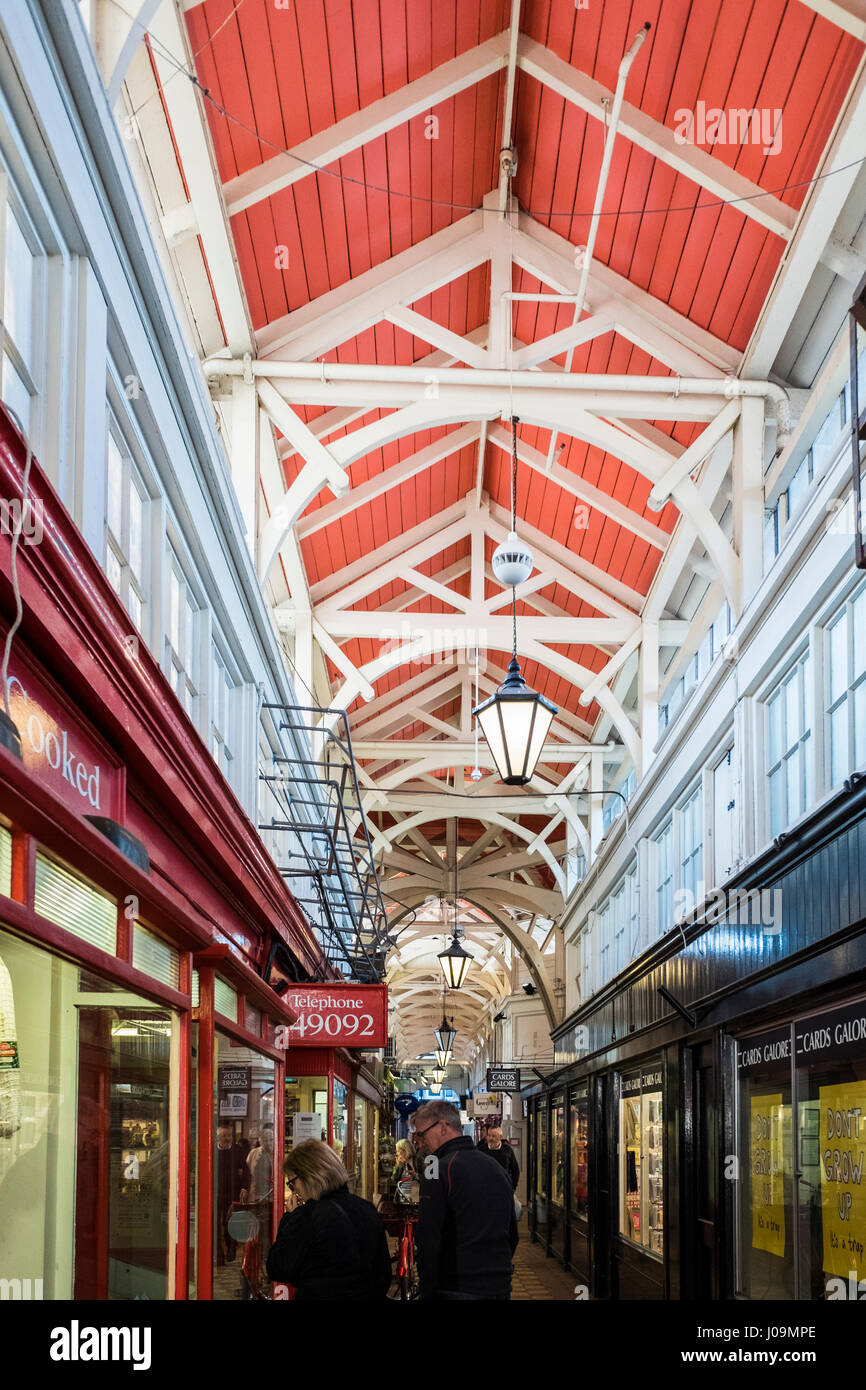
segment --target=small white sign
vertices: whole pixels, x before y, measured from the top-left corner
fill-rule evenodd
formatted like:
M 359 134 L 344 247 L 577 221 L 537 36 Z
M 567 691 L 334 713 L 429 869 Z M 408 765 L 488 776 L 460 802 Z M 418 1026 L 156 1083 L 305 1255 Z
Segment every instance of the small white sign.
M 299 1112 L 294 1114 L 292 1130 L 293 1145 L 308 1139 L 322 1140 L 322 1117 L 317 1113 L 309 1113 Z
M 492 1115 L 500 1113 L 501 1107 L 498 1094 L 493 1093 L 478 1093 L 473 1098 L 473 1109 L 475 1117 Z

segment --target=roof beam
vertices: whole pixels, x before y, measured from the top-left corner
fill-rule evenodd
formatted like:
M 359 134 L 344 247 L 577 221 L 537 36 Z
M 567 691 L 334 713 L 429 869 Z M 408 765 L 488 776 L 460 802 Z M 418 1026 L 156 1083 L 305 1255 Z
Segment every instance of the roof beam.
M 318 171 L 329 167 L 346 155 L 444 102 L 496 72 L 507 63 L 509 34 L 504 30 L 482 44 L 435 68 L 420 78 L 374 102 L 297 145 L 294 151 L 274 155 L 263 163 L 226 182 L 223 192 L 229 215 L 233 216 Z
M 800 214 L 795 235 L 779 268 L 744 356 L 743 374 L 750 378 L 764 378 L 768 376 L 812 277 L 831 241 L 836 222 L 862 168 L 862 156 L 866 138 L 866 61 L 864 57 L 816 173 L 823 175 L 809 190 Z
M 470 424 L 448 432 L 441 438 L 353 488 L 340 499 L 319 508 L 297 523 L 296 530 L 299 538 L 304 539 L 332 523 L 340 520 L 350 512 L 370 502 L 478 440 L 479 428 L 478 424 Z
M 866 3 L 862 0 L 800 0 L 803 4 L 838 27 L 853 35 L 862 42 L 866 42 Z
M 488 259 L 488 241 L 483 232 L 483 215 L 480 211 L 464 216 L 422 241 L 264 327 L 255 334 L 259 357 L 285 357 L 297 362 L 317 357 L 380 322 L 386 310 L 404 302 L 411 303 L 471 270 Z
M 150 31 L 155 41 L 151 54 L 160 80 L 162 95 L 193 207 L 210 276 L 231 354 L 241 355 L 252 351 L 254 342 L 241 275 L 237 263 L 234 244 L 223 202 L 206 119 L 198 92 L 190 80 L 178 80 L 178 69 L 194 72 L 194 64 L 175 4 L 163 3 L 150 23 Z
M 555 463 L 547 470 L 545 455 L 518 438 L 517 452 L 519 460 L 556 483 L 561 488 L 613 520 L 657 549 L 664 552 L 670 539 L 670 535 L 609 494 L 585 481 L 582 477 Z M 511 450 L 510 436 L 503 427 L 496 425 L 488 429 L 488 439 L 507 454 Z
M 726 204 L 737 199 L 740 212 L 784 239 L 790 237 L 796 218 L 796 212 L 693 143 L 679 139 L 676 132 L 623 100 L 618 130 L 620 134 Z M 520 39 L 517 62 L 522 71 L 599 121 L 605 122 L 613 94 L 593 79 L 559 58 L 547 48 L 524 35 Z
M 655 324 L 674 340 L 688 348 L 704 361 L 726 372 L 736 372 L 742 355 L 722 340 L 715 337 L 656 297 L 641 289 L 596 260 L 591 268 L 587 291 L 587 305 L 594 310 L 597 304 L 612 297 L 634 309 L 647 332 Z M 516 263 L 559 292 L 577 293 L 582 272 L 574 263 L 574 246 L 566 239 L 521 212 L 513 238 L 513 255 Z

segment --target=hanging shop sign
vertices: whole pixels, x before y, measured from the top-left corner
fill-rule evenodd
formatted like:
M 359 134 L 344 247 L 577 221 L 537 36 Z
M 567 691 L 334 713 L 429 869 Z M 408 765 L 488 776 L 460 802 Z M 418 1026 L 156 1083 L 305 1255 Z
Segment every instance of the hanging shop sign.
M 227 1066 L 219 1068 L 219 1087 L 221 1091 L 232 1091 L 249 1090 L 251 1083 L 251 1068 L 247 1066 Z
M 80 814 L 100 813 L 110 817 L 119 816 L 119 765 L 87 734 L 82 731 L 68 711 L 51 692 L 19 648 L 14 647 L 7 679 L 10 715 L 20 733 L 22 761 L 26 770 L 50 787 L 66 804 Z
M 578 1100 L 587 1098 L 589 1093 L 589 1083 L 588 1079 L 573 1087 L 570 1094 L 572 1100 Z
M 292 1026 L 281 1025 L 276 1031 L 276 1045 L 281 1048 L 336 1046 L 376 1049 L 387 1046 L 387 985 L 382 985 L 338 984 L 292 984 L 282 996 L 285 1003 L 298 1017 Z
M 487 1086 L 488 1092 L 519 1092 L 521 1088 L 520 1077 L 520 1069 L 515 1067 L 496 1067 L 487 1069 Z
M 751 1097 L 750 1140 L 750 1163 L 753 1229 L 752 1247 L 777 1256 L 785 1256 L 785 1221 L 783 1155 L 783 1135 L 785 1112 L 782 1093 Z

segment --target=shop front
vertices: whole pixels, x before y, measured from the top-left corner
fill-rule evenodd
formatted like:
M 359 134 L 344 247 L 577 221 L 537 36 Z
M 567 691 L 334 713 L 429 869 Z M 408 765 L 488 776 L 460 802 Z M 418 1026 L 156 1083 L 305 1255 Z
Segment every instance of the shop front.
M 351 1190 L 371 1202 L 380 1189 L 377 1157 L 379 1146 L 379 1117 L 382 1094 L 381 1088 L 361 1058 L 344 1048 L 309 1048 L 293 1047 L 286 1054 L 285 1107 L 286 1118 L 284 1154 L 287 1159 L 294 1144 L 308 1138 L 319 1138 L 331 1146 L 347 1168 Z
M 262 1291 L 261 1257 L 282 1206 L 275 1165 L 282 1149 L 284 1055 L 275 1035 L 297 1017 L 261 976 L 270 942 L 278 937 L 300 977 L 328 969 L 308 924 L 149 652 L 128 642 L 129 618 L 85 543 L 34 462 L 29 489 L 44 518 L 45 544 L 20 549 L 17 574 L 26 621 L 12 643 L 8 672 L 9 719 L 0 748 L 0 1279 L 47 1299 L 145 1300 L 253 1296 Z M 0 415 L 0 491 L 20 496 L 24 451 Z M 8 579 L 8 535 L 0 538 L 0 613 L 14 610 Z
M 866 1047 L 866 996 L 825 1010 L 795 1017 L 787 1024 L 737 1038 L 737 1121 L 739 1178 L 736 1223 L 736 1294 L 751 1299 L 847 1299 L 866 1295 Z
M 854 779 L 792 839 L 778 842 L 759 865 L 762 877 L 746 885 L 751 892 L 777 893 L 780 910 L 769 931 L 739 907 L 720 920 L 697 920 L 673 931 L 554 1033 L 559 1066 L 544 1091 L 527 1098 L 535 1163 L 535 1207 L 547 1213 L 547 1225 L 536 1224 L 537 1237 L 547 1242 L 554 1185 L 558 1095 L 565 1090 L 570 1151 L 567 1260 L 577 1273 L 585 1269 L 591 1297 L 616 1299 L 753 1300 L 839 1300 L 866 1295 L 866 1182 L 866 923 L 862 917 L 861 864 L 866 861 L 866 784 Z

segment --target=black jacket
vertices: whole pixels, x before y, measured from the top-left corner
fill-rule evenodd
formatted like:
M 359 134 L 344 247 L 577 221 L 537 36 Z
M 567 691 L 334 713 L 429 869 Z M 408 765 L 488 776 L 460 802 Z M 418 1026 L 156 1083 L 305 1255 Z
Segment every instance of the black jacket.
M 503 1170 L 492 1158 L 478 1151 L 470 1138 L 459 1136 L 448 1141 L 433 1155 L 421 1159 L 420 1200 L 417 1253 L 422 1298 L 432 1299 L 438 1291 L 458 1292 L 483 1297 L 508 1297 L 511 1288 L 512 1256 L 518 1242 L 512 1187 Z
M 503 1140 L 498 1150 L 490 1148 L 486 1140 L 478 1144 L 479 1151 L 486 1154 L 499 1164 L 504 1170 L 512 1183 L 512 1190 L 516 1190 L 520 1175 L 520 1169 L 516 1157 L 510 1144 Z
M 284 1215 L 267 1259 L 267 1271 L 271 1280 L 295 1285 L 297 1299 L 366 1300 L 385 1298 L 392 1278 L 392 1267 L 384 1224 L 372 1204 L 352 1194 L 345 1185 L 317 1200 L 309 1200 L 292 1212 Z

